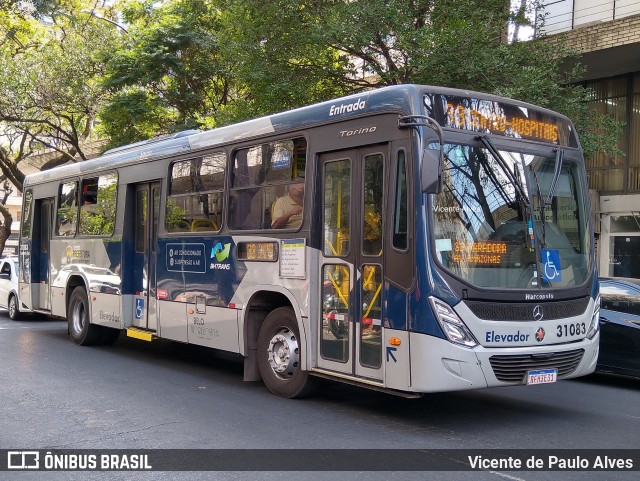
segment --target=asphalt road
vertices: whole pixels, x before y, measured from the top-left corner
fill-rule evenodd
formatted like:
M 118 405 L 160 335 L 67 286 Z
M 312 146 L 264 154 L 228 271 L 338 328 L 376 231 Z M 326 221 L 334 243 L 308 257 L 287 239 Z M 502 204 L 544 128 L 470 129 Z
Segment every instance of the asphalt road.
M 616 377 L 596 376 L 556 384 L 428 395 L 420 399 L 405 399 L 323 380 L 315 396 L 302 400 L 284 400 L 271 395 L 261 383 L 243 383 L 240 361 L 204 349 L 163 341 L 147 343 L 122 337 L 111 347 L 78 347 L 67 336 L 65 322 L 37 317 L 13 323 L 4 310 L 0 313 L 0 449 L 184 449 L 275 448 L 295 456 L 295 449 L 437 449 L 567 449 L 640 448 L 640 381 Z M 92 472 L 74 473 L 0 472 L 0 480 L 161 479 L 174 480 L 225 479 L 299 479 L 506 480 L 636 480 L 639 472 L 546 472 L 491 470 L 480 472 L 282 472 L 160 472 L 142 473 Z

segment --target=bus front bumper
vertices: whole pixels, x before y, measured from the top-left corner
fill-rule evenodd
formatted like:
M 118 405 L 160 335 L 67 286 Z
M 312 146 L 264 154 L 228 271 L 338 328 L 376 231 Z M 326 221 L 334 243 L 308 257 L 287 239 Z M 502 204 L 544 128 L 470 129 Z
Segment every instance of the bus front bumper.
M 571 343 L 528 347 L 507 348 L 483 347 L 467 348 L 453 344 L 447 340 L 419 333 L 410 333 L 411 359 L 411 384 L 408 390 L 415 392 L 442 392 L 526 384 L 529 371 L 556 367 L 558 371 L 557 379 L 562 380 L 590 374 L 595 370 L 598 355 L 599 331 L 594 338 Z

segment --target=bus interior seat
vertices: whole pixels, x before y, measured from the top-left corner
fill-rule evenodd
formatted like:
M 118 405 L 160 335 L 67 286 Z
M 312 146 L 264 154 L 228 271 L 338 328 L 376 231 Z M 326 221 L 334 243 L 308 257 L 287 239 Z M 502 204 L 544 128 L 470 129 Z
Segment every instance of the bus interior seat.
M 190 221 L 184 220 L 186 219 L 181 219 L 174 224 L 170 230 L 172 232 L 184 232 L 189 231 L 191 226 L 189 222 Z
M 198 219 L 194 219 L 191 225 L 191 231 L 214 231 L 219 230 L 215 223 L 208 219 L 200 218 L 196 218 Z

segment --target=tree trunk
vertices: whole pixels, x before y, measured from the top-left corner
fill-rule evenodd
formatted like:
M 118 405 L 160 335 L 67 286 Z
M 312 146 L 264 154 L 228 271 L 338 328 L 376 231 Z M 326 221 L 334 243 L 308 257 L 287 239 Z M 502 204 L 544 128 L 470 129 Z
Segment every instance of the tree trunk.
M 9 237 L 11 233 L 11 227 L 13 220 L 11 214 L 5 205 L 6 199 L 0 206 L 0 212 L 3 217 L 3 221 L 0 227 L 0 253 L 3 253 L 6 242 Z

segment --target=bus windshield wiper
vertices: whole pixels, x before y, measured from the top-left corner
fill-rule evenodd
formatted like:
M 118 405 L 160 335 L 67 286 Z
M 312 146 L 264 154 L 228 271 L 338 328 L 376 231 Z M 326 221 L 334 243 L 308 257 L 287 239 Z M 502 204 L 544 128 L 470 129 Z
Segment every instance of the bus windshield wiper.
M 540 210 L 541 242 L 541 247 L 544 248 L 546 247 L 546 234 L 545 230 L 546 224 L 545 215 L 545 211 L 547 204 L 546 199 L 543 203 L 542 195 L 538 178 L 536 172 L 532 169 L 531 171 L 533 175 L 535 183 L 536 190 L 536 194 Z
M 543 206 L 547 207 L 551 204 L 554 195 L 558 180 L 560 175 L 564 157 L 564 149 L 560 148 L 556 150 L 556 154 L 554 172 L 553 178 L 549 189 L 547 197 Z
M 495 147 L 488 136 L 479 136 L 477 138 L 491 154 L 501 167 L 505 174 L 516 190 L 516 194 L 527 208 L 530 204 L 529 199 L 522 186 L 521 180 L 520 180 L 515 172 L 511 172 L 506 162 L 499 152 Z
M 546 248 L 546 235 L 545 231 L 546 223 L 546 216 L 545 211 L 552 203 L 558 180 L 560 175 L 564 157 L 564 149 L 557 149 L 556 154 L 554 170 L 554 174 L 545 200 L 543 201 L 538 178 L 536 172 L 532 169 L 534 180 L 536 185 L 537 195 L 540 211 L 540 220 L 542 239 L 542 246 Z

